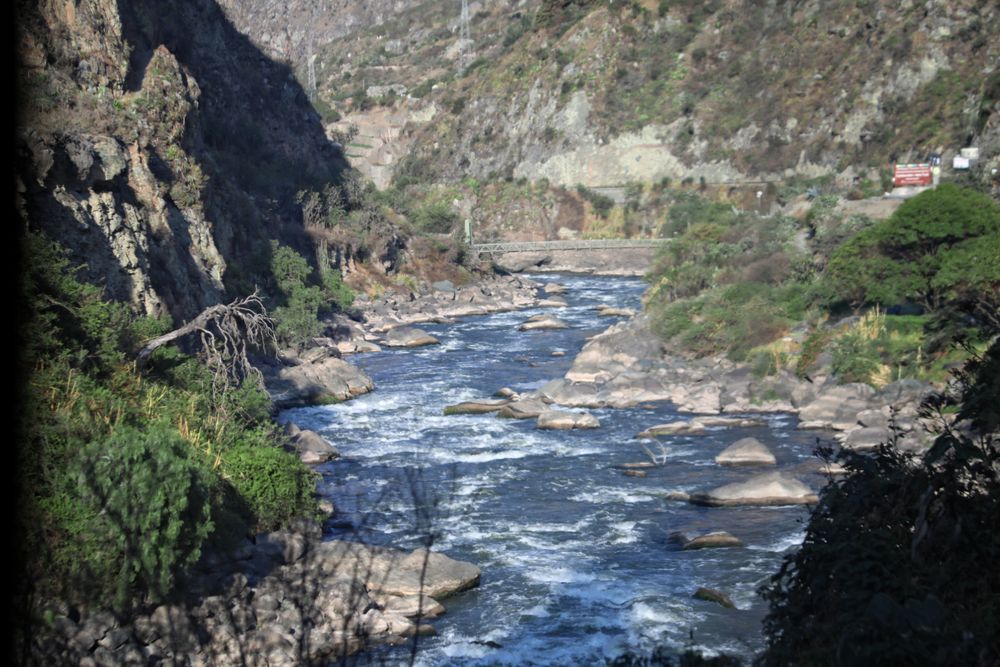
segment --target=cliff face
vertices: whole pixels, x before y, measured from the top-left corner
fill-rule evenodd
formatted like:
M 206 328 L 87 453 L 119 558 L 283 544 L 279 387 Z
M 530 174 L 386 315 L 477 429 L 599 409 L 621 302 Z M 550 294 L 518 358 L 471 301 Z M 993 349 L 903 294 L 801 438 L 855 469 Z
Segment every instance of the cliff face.
M 311 43 L 310 55 L 288 50 L 298 76 L 306 77 L 309 56 L 319 99 L 363 130 L 348 152 L 386 182 L 389 171 L 422 181 L 519 177 L 566 185 L 608 186 L 684 178 L 723 182 L 833 173 L 872 177 L 894 161 L 923 160 L 930 151 L 944 153 L 946 160 L 962 146 L 977 145 L 987 160 L 1000 152 L 1000 45 L 1000 6 L 978 0 L 883 1 L 697 0 L 652 1 L 535 0 L 501 3 L 470 2 L 472 45 L 461 42 L 457 1 L 430 0 L 368 25 L 363 10 L 340 9 L 341 29 L 333 33 L 303 19 L 306 10 L 335 12 L 333 2 L 290 0 L 282 11 L 298 41 Z M 241 28 L 261 41 L 272 33 L 271 23 L 241 22 Z M 398 116 L 420 118 L 402 127 L 378 124 L 390 106 Z M 271 0 L 238 3 L 247 17 L 269 11 Z M 345 34 L 345 26 L 364 26 Z M 462 69 L 463 53 L 472 54 Z
M 299 193 L 339 183 L 348 163 L 326 138 L 318 117 L 288 68 L 265 57 L 247 38 L 233 28 L 214 0 L 164 3 L 153 0 L 43 0 L 18 4 L 19 110 L 17 144 L 18 208 L 30 227 L 40 228 L 67 247 L 89 280 L 103 284 L 111 297 L 130 300 L 143 311 L 186 318 L 231 292 L 248 292 L 267 261 L 270 239 L 279 239 L 307 253 L 312 246 L 304 234 Z

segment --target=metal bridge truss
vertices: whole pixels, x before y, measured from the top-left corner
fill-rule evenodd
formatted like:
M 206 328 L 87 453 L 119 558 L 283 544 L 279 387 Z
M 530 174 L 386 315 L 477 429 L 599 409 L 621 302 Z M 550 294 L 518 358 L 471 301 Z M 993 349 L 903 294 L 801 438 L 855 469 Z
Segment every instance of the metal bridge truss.
M 593 250 L 617 249 L 626 248 L 655 248 L 665 243 L 666 239 L 595 239 L 591 240 L 572 240 L 529 242 L 507 242 L 471 244 L 470 249 L 479 255 L 488 254 L 498 254 L 514 252 Z

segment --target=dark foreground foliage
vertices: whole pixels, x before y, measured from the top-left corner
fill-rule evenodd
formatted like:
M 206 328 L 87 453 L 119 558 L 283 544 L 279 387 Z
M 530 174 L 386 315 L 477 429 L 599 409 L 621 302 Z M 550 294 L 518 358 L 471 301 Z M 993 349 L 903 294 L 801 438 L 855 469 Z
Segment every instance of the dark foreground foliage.
M 855 665 L 878 664 L 945 665 L 994 665 L 1000 663 L 1000 445 L 1000 342 L 997 338 L 983 356 L 973 356 L 947 392 L 927 402 L 923 409 L 927 416 L 936 416 L 941 430 L 932 448 L 922 458 L 898 451 L 890 441 L 871 455 L 847 454 L 845 464 L 851 474 L 826 486 L 810 520 L 802 548 L 785 562 L 762 592 L 772 605 L 764 626 L 769 646 L 760 665 Z

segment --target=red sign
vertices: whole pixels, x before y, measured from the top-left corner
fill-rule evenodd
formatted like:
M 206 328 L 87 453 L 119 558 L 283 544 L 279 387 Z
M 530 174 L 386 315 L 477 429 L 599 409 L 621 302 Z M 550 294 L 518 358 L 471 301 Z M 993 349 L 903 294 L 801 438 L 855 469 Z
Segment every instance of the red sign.
M 917 186 L 928 186 L 932 185 L 933 181 L 932 173 L 930 164 L 923 163 L 919 164 L 896 164 L 894 170 L 894 187 Z

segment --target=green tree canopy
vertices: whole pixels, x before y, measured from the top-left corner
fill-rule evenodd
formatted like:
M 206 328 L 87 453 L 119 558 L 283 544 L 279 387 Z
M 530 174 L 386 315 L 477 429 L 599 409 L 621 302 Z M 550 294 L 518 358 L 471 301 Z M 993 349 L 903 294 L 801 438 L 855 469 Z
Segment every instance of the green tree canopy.
M 866 304 L 892 305 L 909 301 L 920 303 L 934 311 L 946 300 L 969 296 L 970 289 L 978 296 L 994 298 L 1000 284 L 1000 266 L 997 237 L 1000 232 L 1000 205 L 982 193 L 950 184 L 945 184 L 909 199 L 888 219 L 858 234 L 834 253 L 826 271 L 825 280 L 829 302 L 847 302 L 854 307 Z

